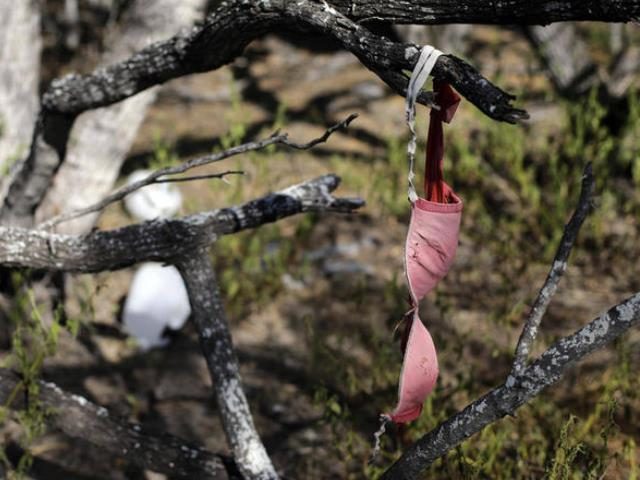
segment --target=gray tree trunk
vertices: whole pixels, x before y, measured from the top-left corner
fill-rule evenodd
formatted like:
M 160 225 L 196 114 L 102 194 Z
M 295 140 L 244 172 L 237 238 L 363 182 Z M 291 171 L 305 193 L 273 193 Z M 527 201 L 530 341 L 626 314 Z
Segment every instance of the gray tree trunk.
M 132 144 L 149 107 L 156 99 L 157 87 L 140 93 L 133 97 L 114 105 L 83 114 L 73 127 L 65 161 L 57 172 L 52 185 L 36 213 L 37 222 L 66 211 L 78 209 L 97 202 L 111 190 L 116 180 L 123 161 Z M 100 63 L 107 65 L 123 60 L 135 52 L 156 41 L 164 39 L 191 25 L 203 15 L 206 0 L 136 0 L 127 11 L 122 25 L 110 33 L 108 43 L 110 47 Z M 99 214 L 93 214 L 64 223 L 57 228 L 62 233 L 83 233 L 91 229 Z
M 559 92 L 576 96 L 584 93 L 598 81 L 597 68 L 591 59 L 586 43 L 579 36 L 575 25 L 570 23 L 559 23 L 546 26 L 534 26 L 527 28 L 527 36 L 534 46 L 554 85 Z
M 35 0 L 23 0 L 16 2 L 4 0 L 0 4 L 0 199 L 4 197 L 6 187 L 8 186 L 9 170 L 12 164 L 27 153 L 39 107 L 38 91 L 41 45 L 39 3 Z

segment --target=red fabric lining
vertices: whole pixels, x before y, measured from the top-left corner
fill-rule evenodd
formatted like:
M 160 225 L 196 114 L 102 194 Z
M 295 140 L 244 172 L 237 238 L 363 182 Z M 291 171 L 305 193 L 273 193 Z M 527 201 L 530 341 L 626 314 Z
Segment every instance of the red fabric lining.
M 457 203 L 459 200 L 448 185 L 444 182 L 443 173 L 444 143 L 443 122 L 450 123 L 459 105 L 461 98 L 448 84 L 434 79 L 434 90 L 436 94 L 436 102 L 440 109 L 431 109 L 426 152 L 424 190 L 426 199 L 432 202 L 443 203 Z

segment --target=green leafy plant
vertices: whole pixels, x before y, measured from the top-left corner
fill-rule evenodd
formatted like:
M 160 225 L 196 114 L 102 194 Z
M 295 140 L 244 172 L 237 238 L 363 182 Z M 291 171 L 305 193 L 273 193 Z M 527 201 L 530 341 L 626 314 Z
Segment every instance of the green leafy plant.
M 3 366 L 16 372 L 20 380 L 0 412 L 0 424 L 12 417 L 21 429 L 20 446 L 24 452 L 15 469 L 3 450 L 0 458 L 9 473 L 9 478 L 18 480 L 24 478 L 32 463 L 30 448 L 37 439 L 46 432 L 46 418 L 50 410 L 40 402 L 39 397 L 41 371 L 46 358 L 56 353 L 61 331 L 65 328 L 75 336 L 79 327 L 77 320 L 69 319 L 62 323 L 62 307 L 55 310 L 49 321 L 43 317 L 43 307 L 36 302 L 35 294 L 30 284 L 29 273 L 25 274 L 14 272 L 12 276 L 13 288 L 15 292 L 12 308 L 6 313 L 13 327 L 10 356 L 6 357 Z M 9 412 L 19 397 L 24 400 L 24 404 L 12 416 Z

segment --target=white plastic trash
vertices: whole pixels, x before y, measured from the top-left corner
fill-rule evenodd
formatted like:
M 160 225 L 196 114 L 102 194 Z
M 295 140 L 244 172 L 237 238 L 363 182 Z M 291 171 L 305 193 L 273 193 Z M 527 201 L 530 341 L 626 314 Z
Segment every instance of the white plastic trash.
M 126 331 L 135 338 L 142 349 L 147 350 L 154 347 L 164 346 L 169 342 L 162 336 L 166 327 L 176 330 L 181 328 L 189 316 L 191 311 L 187 292 L 181 276 L 176 268 L 158 263 L 145 263 L 138 270 L 134 276 L 123 310 L 123 322 Z
M 158 263 L 143 263 L 135 274 L 124 307 L 122 316 L 125 330 L 136 339 L 143 350 L 166 345 L 169 341 L 162 336 L 167 327 L 176 330 L 181 328 L 189 316 L 191 311 L 187 291 L 181 276 L 176 268 Z M 182 197 L 177 187 L 170 183 L 148 185 L 124 198 L 125 207 L 134 218 L 141 221 L 171 217 L 179 212 L 182 202 Z M 138 170 L 130 175 L 127 184 L 143 179 L 152 172 L 146 170 Z

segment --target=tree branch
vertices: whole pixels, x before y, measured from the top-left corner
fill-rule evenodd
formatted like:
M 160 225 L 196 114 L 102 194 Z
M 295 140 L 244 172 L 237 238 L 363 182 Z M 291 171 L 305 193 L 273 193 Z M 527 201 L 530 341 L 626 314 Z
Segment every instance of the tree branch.
M 518 377 L 525 367 L 531 347 L 537 335 L 538 328 L 551 300 L 557 289 L 558 284 L 566 269 L 569 256 L 581 227 L 591 208 L 595 184 L 590 162 L 584 169 L 581 192 L 577 207 L 565 229 L 551 268 L 542 288 L 535 301 L 528 316 L 518 342 L 511 373 L 513 377 Z
M 545 0 L 532 2 L 528 0 L 507 0 L 499 2 L 491 0 L 466 1 L 460 2 L 433 0 L 393 0 L 389 1 L 351 0 L 329 0 L 329 3 L 355 21 L 361 22 L 374 21 L 398 24 L 448 24 L 452 23 L 518 25 L 544 25 L 556 22 L 579 21 L 628 22 L 640 18 L 640 0 Z
M 268 32 L 290 29 L 306 32 L 310 29 L 335 40 L 344 48 L 356 55 L 361 62 L 388 83 L 396 91 L 403 94 L 408 80 L 402 71 L 412 71 L 419 54 L 416 45 L 394 42 L 373 33 L 340 13 L 325 2 L 277 0 L 266 2 L 236 0 L 224 3 L 200 27 L 145 48 L 127 60 L 98 70 L 88 75 L 69 75 L 52 83 L 43 96 L 41 113 L 28 157 L 22 164 L 0 210 L 0 223 L 26 226 L 32 223 L 33 213 L 40 203 L 56 170 L 64 160 L 69 133 L 77 115 L 85 111 L 113 104 L 153 86 L 187 74 L 215 70 L 236 58 L 252 40 Z M 434 69 L 434 76 L 446 80 L 485 114 L 499 121 L 513 122 L 527 117 L 526 112 L 512 107 L 513 97 L 495 86 L 464 61 L 449 55 L 440 57 Z M 429 97 L 422 95 L 418 100 L 425 103 Z
M 224 177 L 231 175 L 245 175 L 245 171 L 235 170 L 222 171 L 224 172 L 207 174 L 195 175 L 180 177 L 175 177 L 164 179 L 157 179 L 152 182 L 153 184 L 172 183 L 176 183 L 189 182 L 198 180 L 209 179 L 219 179 L 228 184 L 230 182 Z
M 209 369 L 223 426 L 236 463 L 246 480 L 270 480 L 279 478 L 255 428 L 247 400 L 242 389 L 239 368 L 213 268 L 206 249 L 195 252 L 191 252 L 178 260 L 175 264 L 183 277 L 188 293 L 192 310 L 192 317 L 198 331 L 201 347 Z
M 488 425 L 513 412 L 538 394 L 545 388 L 557 382 L 575 363 L 594 351 L 606 345 L 640 323 L 640 292 L 614 307 L 571 335 L 560 340 L 553 345 L 536 361 L 523 371 L 518 380 L 510 375 L 504 384 L 494 389 L 445 421 L 433 430 L 423 436 L 406 451 L 395 464 L 390 467 L 381 478 L 385 480 L 405 480 L 421 478 L 419 474 L 437 459 L 462 442 Z
M 262 149 L 270 145 L 283 145 L 298 149 L 308 149 L 327 140 L 334 131 L 346 129 L 351 122 L 359 115 L 351 114 L 344 120 L 328 128 L 323 135 L 307 143 L 301 144 L 289 141 L 288 134 L 281 134 L 277 132 L 265 139 L 245 143 L 217 153 L 195 158 L 178 165 L 161 168 L 151 173 L 144 178 L 120 188 L 93 205 L 56 216 L 37 226 L 41 229 L 47 229 L 66 221 L 91 213 L 101 211 L 109 205 L 146 186 L 155 183 L 167 182 L 159 177 L 184 173 L 192 169 L 221 161 L 236 155 Z
M 299 213 L 312 211 L 349 213 L 365 205 L 361 199 L 337 198 L 330 194 L 339 186 L 340 178 L 334 175 L 326 175 L 265 196 L 242 205 L 205 212 L 177 219 L 155 220 L 108 231 L 98 231 L 82 236 L 61 235 L 16 227 L 0 227 L 0 265 L 12 268 L 20 267 L 75 272 L 94 272 L 119 269 L 142 261 L 158 261 L 165 262 L 188 254 L 212 243 L 220 236 L 255 227 Z
M 50 424 L 72 438 L 78 438 L 101 448 L 108 453 L 119 457 L 134 465 L 178 478 L 196 478 L 224 480 L 234 477 L 226 472 L 225 464 L 230 462 L 229 458 L 211 452 L 173 436 L 166 434 L 158 436 L 147 433 L 140 425 L 127 423 L 110 415 L 106 409 L 90 402 L 85 398 L 64 392 L 54 384 L 39 381 L 39 400 L 48 411 L 47 420 Z M 0 369 L 0 404 L 5 405 L 12 397 L 16 400 L 9 406 L 13 409 L 24 409 L 24 395 L 11 395 L 22 386 L 18 376 L 6 369 Z
M 393 42 L 375 34 L 325 4 L 321 5 L 311 1 L 291 2 L 284 0 L 268 2 L 254 2 L 234 1 L 224 4 L 210 16 L 202 27 L 185 36 L 177 36 L 144 49 L 126 61 L 98 70 L 88 75 L 69 75 L 53 82 L 43 97 L 43 106 L 46 111 L 75 115 L 87 110 L 112 104 L 152 86 L 186 74 L 217 69 L 237 57 L 248 43 L 262 34 L 284 28 L 306 31 L 310 28 L 337 41 L 347 50 L 353 53 L 368 68 L 376 72 L 412 70 L 419 55 L 418 49 L 414 44 Z M 524 117 L 524 112 L 510 107 L 511 97 L 496 87 L 465 62 L 452 56 L 436 63 L 433 76 L 445 79 L 492 119 L 512 122 Z M 504 104 L 503 111 L 491 106 L 497 99 Z M 476 91 L 469 89 L 467 85 L 472 85 Z
M 412 70 L 417 58 L 417 48 L 409 44 L 395 43 L 373 34 L 356 22 L 372 20 L 396 23 L 444 23 L 545 24 L 557 21 L 583 20 L 620 21 L 637 20 L 640 16 L 640 0 L 580 1 L 576 0 L 532 2 L 522 0 L 497 3 L 489 0 L 471 3 L 462 8 L 457 4 L 447 2 L 398 0 L 384 3 L 349 0 L 333 0 L 332 6 L 325 2 L 274 0 L 266 2 L 236 0 L 225 3 L 209 17 L 203 26 L 146 48 L 126 61 L 98 70 L 90 75 L 71 75 L 53 82 L 43 97 L 40 119 L 29 154 L 10 187 L 0 214 L 0 221 L 5 224 L 29 225 L 34 211 L 40 203 L 56 170 L 63 161 L 70 129 L 77 115 L 83 111 L 113 104 L 153 86 L 184 75 L 216 69 L 238 57 L 249 42 L 267 32 L 287 28 L 305 31 L 310 28 L 336 40 L 399 93 L 403 93 L 406 83 L 400 75 L 402 70 Z M 512 97 L 493 85 L 460 59 L 443 56 L 434 69 L 434 75 L 447 80 L 465 97 L 487 115 L 497 120 L 513 122 L 526 117 L 526 112 L 511 107 Z M 421 96 L 419 102 L 428 102 L 428 96 Z

